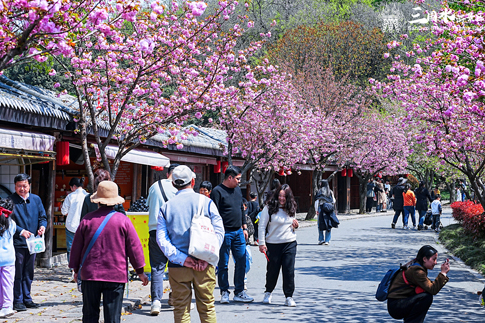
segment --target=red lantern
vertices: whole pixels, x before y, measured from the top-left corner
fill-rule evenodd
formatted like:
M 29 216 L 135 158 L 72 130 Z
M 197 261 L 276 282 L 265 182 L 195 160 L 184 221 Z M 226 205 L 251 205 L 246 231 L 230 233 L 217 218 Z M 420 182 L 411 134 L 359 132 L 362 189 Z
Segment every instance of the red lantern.
M 162 166 L 151 166 L 151 169 L 157 171 L 163 171 L 164 169 L 164 167 Z
M 353 177 L 353 171 L 350 167 L 350 169 L 348 169 L 347 176 L 349 177 Z
M 344 169 L 342 169 L 341 175 L 342 177 L 346 177 L 347 175 L 347 171 L 345 167 Z
M 282 169 L 281 167 L 278 173 L 279 176 L 284 176 L 285 174 L 283 167 Z
M 379 172 L 378 175 L 379 178 L 382 178 L 382 173 Z
M 217 163 L 217 165 L 214 165 L 214 173 L 221 173 L 221 161 L 218 160 Z
M 222 171 L 224 174 L 227 169 L 229 165 L 230 164 L 226 161 L 223 161 L 225 162 L 222 162 Z
M 56 159 L 56 164 L 59 166 L 65 165 L 69 165 L 70 161 L 69 156 L 69 142 L 67 141 L 61 141 L 56 143 L 56 154 L 57 152 Z

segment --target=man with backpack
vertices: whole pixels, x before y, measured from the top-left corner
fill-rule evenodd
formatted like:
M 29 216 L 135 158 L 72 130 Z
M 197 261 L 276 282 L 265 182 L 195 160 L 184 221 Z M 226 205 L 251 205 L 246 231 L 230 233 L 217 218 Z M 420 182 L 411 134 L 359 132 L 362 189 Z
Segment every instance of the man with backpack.
M 172 164 L 169 168 L 166 175 L 168 179 L 163 179 L 156 182 L 150 187 L 148 197 L 146 202 L 149 207 L 149 219 L 148 223 L 149 229 L 149 245 L 148 243 L 151 272 L 151 300 L 152 302 L 150 314 L 155 316 L 158 315 L 161 309 L 161 300 L 163 296 L 163 276 L 167 262 L 167 258 L 160 249 L 156 240 L 156 232 L 159 212 L 161 207 L 171 198 L 174 197 L 178 190 L 172 185 L 172 172 L 179 164 Z

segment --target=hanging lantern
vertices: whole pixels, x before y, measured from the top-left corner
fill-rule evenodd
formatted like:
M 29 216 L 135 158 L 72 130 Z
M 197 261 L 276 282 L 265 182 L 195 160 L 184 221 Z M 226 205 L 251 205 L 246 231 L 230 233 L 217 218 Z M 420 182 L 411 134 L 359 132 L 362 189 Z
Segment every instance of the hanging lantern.
M 216 165 L 214 165 L 214 173 L 221 173 L 221 162 L 222 161 L 218 160 Z
M 223 161 L 225 162 L 222 162 L 222 171 L 224 174 L 227 169 L 229 165 L 230 164 L 226 161 Z
M 164 167 L 162 166 L 151 166 L 151 169 L 157 171 L 163 171 L 164 169 Z
M 69 165 L 70 161 L 69 156 L 69 142 L 67 141 L 61 141 L 56 143 L 56 164 L 59 166 L 65 165 Z
M 347 176 L 349 177 L 353 177 L 353 169 L 349 168 L 351 169 L 348 169 Z
M 290 168 L 286 173 L 287 176 L 288 174 L 288 176 L 292 174 L 292 172 Z
M 382 178 L 382 173 L 380 171 L 378 174 L 379 179 L 380 178 Z
M 282 169 L 281 167 L 278 173 L 279 176 L 284 176 L 285 174 L 283 167 Z
M 342 169 L 341 175 L 342 177 L 346 177 L 347 175 L 347 171 L 345 167 L 344 169 Z

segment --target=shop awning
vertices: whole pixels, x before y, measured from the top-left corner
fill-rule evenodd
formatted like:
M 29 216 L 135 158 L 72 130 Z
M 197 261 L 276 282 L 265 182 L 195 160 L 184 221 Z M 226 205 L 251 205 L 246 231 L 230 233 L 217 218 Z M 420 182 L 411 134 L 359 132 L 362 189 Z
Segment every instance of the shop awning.
M 43 152 L 52 151 L 55 140 L 55 137 L 45 134 L 23 130 L 21 131 L 9 129 L 0 129 L 0 147 L 4 148 L 25 150 Z
M 168 157 L 169 157 L 171 161 L 176 162 L 185 163 L 200 164 L 217 165 L 217 159 L 213 157 L 204 156 L 192 155 L 183 154 L 169 153 L 163 153 Z
M 165 156 L 161 154 L 145 148 L 135 148 L 129 152 L 123 157 L 121 159 L 122 161 L 127 162 L 138 164 L 153 166 L 158 166 L 165 167 L 170 166 L 170 159 Z M 114 145 L 108 145 L 105 150 L 106 154 L 109 159 L 114 159 L 119 150 L 118 146 Z M 98 147 L 99 146 L 95 145 L 96 154 L 98 154 Z
M 0 128 L 0 165 L 18 164 L 19 165 L 30 165 L 39 163 L 48 162 L 55 159 L 55 153 L 52 149 L 55 141 L 55 137 L 46 134 L 30 131 Z

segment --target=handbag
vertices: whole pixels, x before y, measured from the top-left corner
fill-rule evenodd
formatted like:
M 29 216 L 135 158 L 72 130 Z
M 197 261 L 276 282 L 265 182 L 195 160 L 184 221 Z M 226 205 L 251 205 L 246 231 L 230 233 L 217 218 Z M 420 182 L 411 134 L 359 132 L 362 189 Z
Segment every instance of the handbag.
M 115 209 L 108 214 L 102 222 L 100 226 L 99 226 L 87 247 L 82 260 L 79 267 L 77 279 L 78 290 L 82 293 L 81 285 L 82 281 L 81 276 L 81 270 L 85 260 L 86 260 L 87 256 L 101 233 L 106 225 L 110 219 L 116 212 Z
M 198 259 L 203 260 L 214 266 L 218 263 L 219 257 L 219 242 L 216 235 L 210 218 L 203 215 L 204 205 L 204 196 L 200 194 L 197 214 L 193 216 L 190 229 L 190 240 L 188 254 Z M 210 210 L 211 199 L 208 209 Z
M 36 236 L 32 235 L 27 239 L 26 240 L 27 246 L 30 254 L 39 253 L 41 253 L 45 251 L 45 243 L 44 234 L 40 235 L 42 236 Z

